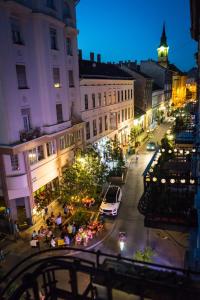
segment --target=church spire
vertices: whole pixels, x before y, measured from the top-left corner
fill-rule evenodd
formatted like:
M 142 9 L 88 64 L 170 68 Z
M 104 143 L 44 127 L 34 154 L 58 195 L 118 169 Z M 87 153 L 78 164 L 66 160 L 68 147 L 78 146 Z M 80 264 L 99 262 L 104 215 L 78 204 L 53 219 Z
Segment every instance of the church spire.
M 165 21 L 163 24 L 163 28 L 162 35 L 160 41 L 160 46 L 163 46 L 168 47 L 167 42 L 166 34 L 165 29 Z
M 165 27 L 165 22 L 163 23 L 163 27 L 162 34 L 160 40 L 160 44 L 158 48 L 157 47 L 158 56 L 158 60 L 159 64 L 165 67 L 167 67 L 168 63 L 168 55 L 169 47 L 168 47 L 166 34 Z

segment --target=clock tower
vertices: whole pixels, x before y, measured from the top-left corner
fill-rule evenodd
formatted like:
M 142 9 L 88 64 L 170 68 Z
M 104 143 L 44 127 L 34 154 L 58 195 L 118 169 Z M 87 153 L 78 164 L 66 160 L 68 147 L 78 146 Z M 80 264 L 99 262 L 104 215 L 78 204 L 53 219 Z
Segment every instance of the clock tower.
M 165 30 L 165 24 L 163 24 L 163 28 L 162 35 L 160 41 L 160 45 L 157 49 L 158 55 L 158 60 L 159 64 L 163 66 L 163 67 L 167 67 L 168 63 L 168 55 L 169 47 L 167 43 L 167 40 Z

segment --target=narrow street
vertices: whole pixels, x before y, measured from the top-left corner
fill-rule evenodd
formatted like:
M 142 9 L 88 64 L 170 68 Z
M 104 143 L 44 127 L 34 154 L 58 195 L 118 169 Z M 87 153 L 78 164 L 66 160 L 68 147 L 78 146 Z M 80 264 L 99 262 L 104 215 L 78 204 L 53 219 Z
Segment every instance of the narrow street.
M 179 241 L 185 240 L 186 234 L 182 233 L 175 233 L 176 238 L 173 239 L 167 235 L 164 231 L 145 228 L 144 225 L 144 217 L 139 213 L 137 208 L 138 202 L 143 192 L 143 173 L 154 152 L 150 152 L 146 150 L 146 143 L 140 149 L 139 153 L 140 153 L 138 162 L 135 161 L 135 156 L 133 155 L 131 159 L 129 170 L 128 170 L 126 182 L 122 188 L 123 196 L 121 205 L 118 216 L 114 219 L 106 218 L 106 222 L 115 223 L 111 233 L 103 243 L 97 246 L 94 250 L 100 250 L 107 253 L 114 254 L 118 254 L 120 251 L 118 243 L 118 235 L 120 231 L 125 231 L 127 235 L 127 240 L 125 248 L 122 255 L 131 258 L 136 250 L 142 249 L 147 246 L 151 246 L 155 252 L 155 256 L 153 262 L 171 266 L 183 267 L 185 247 L 180 245 L 178 241 L 176 242 L 177 235 Z M 159 143 L 161 139 L 166 131 L 170 126 L 169 122 L 160 126 L 154 131 L 152 140 Z M 174 233 L 170 232 L 173 238 Z

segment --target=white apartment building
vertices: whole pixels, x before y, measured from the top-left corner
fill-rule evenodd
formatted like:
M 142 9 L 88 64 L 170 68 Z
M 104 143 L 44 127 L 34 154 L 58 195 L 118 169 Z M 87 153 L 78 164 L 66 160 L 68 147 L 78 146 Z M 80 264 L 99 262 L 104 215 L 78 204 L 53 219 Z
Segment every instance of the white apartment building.
M 130 130 L 133 125 L 134 113 L 134 94 L 133 90 L 134 84 L 134 80 L 130 75 L 113 64 L 108 63 L 108 64 L 100 62 L 100 55 L 97 56 L 97 62 L 94 61 L 94 54 L 91 52 L 91 60 L 84 60 L 80 59 L 79 63 L 80 81 L 81 105 L 81 115 L 86 127 L 85 134 L 86 145 L 93 144 L 103 153 L 105 142 L 109 139 L 113 139 L 117 137 L 123 147 L 127 144 Z
M 54 190 L 62 171 L 63 166 L 73 159 L 74 148 L 81 147 L 84 129 L 83 124 L 80 120 L 80 101 L 79 78 L 77 48 L 77 36 L 75 7 L 77 1 L 65 0 L 4 1 L 0 0 L 0 125 L 0 162 L 1 176 L 0 189 L 1 207 L 3 201 L 10 210 L 11 218 L 15 220 L 27 219 L 31 222 L 36 211 L 34 197 L 47 187 Z

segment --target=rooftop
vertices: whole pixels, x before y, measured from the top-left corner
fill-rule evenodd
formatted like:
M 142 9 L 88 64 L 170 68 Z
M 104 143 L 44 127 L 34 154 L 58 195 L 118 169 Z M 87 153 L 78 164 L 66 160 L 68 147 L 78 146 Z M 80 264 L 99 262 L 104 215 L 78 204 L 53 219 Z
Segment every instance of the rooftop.
M 117 79 L 128 80 L 132 80 L 134 79 L 131 75 L 117 67 L 116 65 L 109 63 L 105 64 L 107 63 L 96 62 L 89 60 L 80 60 L 79 63 L 79 68 L 80 78 L 87 78 L 106 79 Z

